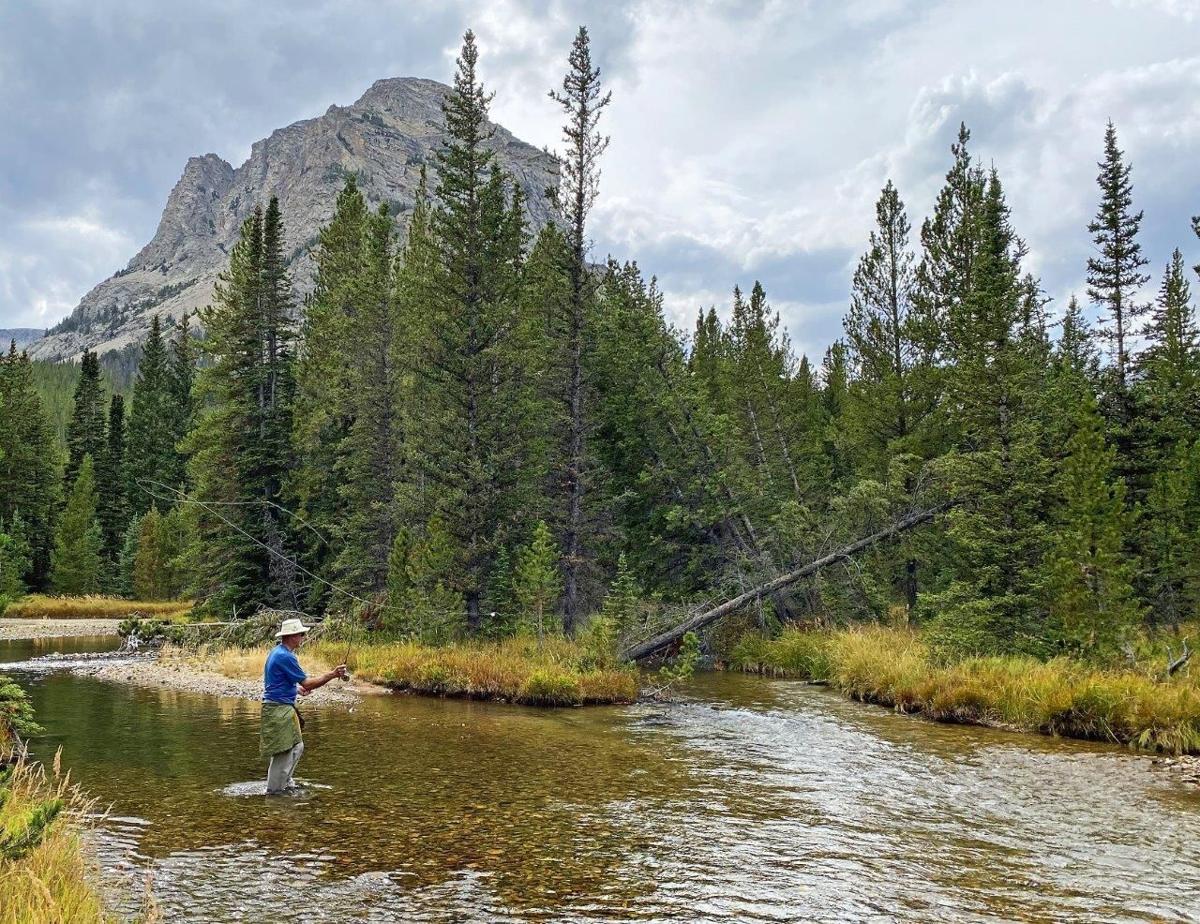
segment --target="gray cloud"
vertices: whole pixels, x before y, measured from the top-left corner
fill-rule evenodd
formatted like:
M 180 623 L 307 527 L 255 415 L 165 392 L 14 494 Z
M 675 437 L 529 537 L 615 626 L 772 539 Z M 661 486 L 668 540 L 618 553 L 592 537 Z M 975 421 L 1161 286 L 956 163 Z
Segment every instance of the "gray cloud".
M 615 99 L 605 126 L 613 138 L 593 228 L 597 254 L 638 259 L 647 273 L 658 274 L 676 323 L 689 327 L 699 306 L 727 306 L 731 287 L 761 279 L 800 347 L 817 357 L 838 333 L 853 264 L 868 234 L 876 194 L 888 177 L 896 179 L 916 227 L 936 195 L 959 120 L 972 126 L 975 153 L 1001 171 L 1034 267 L 1057 300 L 1081 290 L 1104 120 L 1113 117 L 1133 163 L 1137 204 L 1146 210 L 1143 245 L 1157 270 L 1176 244 L 1197 255 L 1187 219 L 1200 209 L 1200 179 L 1191 168 L 1200 138 L 1200 4 L 1195 0 L 1064 0 L 987 5 L 909 0 L 733 0 L 700 4 L 678 0 L 467 0 L 414 2 L 359 0 L 225 0 L 189 5 L 138 0 L 43 0 L 0 7 L 0 326 L 53 324 L 92 286 L 126 261 L 152 235 L 162 204 L 188 156 L 212 150 L 236 164 L 270 130 L 352 100 L 379 76 L 414 75 L 448 80 L 463 28 L 478 31 L 496 119 L 536 145 L 559 146 L 558 114 L 544 92 L 558 81 L 576 25 L 585 21 Z

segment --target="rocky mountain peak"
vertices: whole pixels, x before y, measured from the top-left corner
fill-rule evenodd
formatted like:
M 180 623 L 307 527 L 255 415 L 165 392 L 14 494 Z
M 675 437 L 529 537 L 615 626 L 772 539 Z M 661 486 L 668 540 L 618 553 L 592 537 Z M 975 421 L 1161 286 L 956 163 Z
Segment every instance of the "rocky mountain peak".
M 323 115 L 280 128 L 253 144 L 247 161 L 235 168 L 214 153 L 190 157 L 169 196 L 154 237 L 118 272 L 92 289 L 67 319 L 29 347 L 32 356 L 45 359 L 73 358 L 86 347 L 104 353 L 136 350 L 156 313 L 169 323 L 208 304 L 245 218 L 273 195 L 279 198 L 285 225 L 285 253 L 289 254 L 298 297 L 312 290 L 311 251 L 321 227 L 331 218 L 338 193 L 351 173 L 372 207 L 386 201 L 401 226 L 410 213 L 423 165 L 435 182 L 436 154 L 446 135 L 441 105 L 450 88 L 433 80 L 389 77 L 376 82 L 350 106 L 331 105 Z M 492 141 L 501 165 L 522 188 L 534 229 L 551 219 L 544 191 L 558 180 L 554 158 L 496 125 Z

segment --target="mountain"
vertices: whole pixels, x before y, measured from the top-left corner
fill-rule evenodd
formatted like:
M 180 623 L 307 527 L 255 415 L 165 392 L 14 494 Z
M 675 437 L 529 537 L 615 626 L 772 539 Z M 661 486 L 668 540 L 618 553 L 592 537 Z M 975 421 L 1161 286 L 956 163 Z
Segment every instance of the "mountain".
M 15 340 L 18 351 L 44 335 L 45 331 L 42 329 L 20 328 L 13 329 L 0 329 L 0 349 L 5 352 L 9 349 L 10 343 Z
M 449 88 L 435 81 L 412 78 L 378 80 L 358 101 L 347 107 L 331 106 L 323 116 L 294 123 L 253 144 L 249 159 L 236 169 L 215 154 L 190 158 L 168 199 L 153 239 L 120 270 L 87 293 L 68 318 L 30 346 L 30 355 L 39 359 L 69 359 L 87 348 L 128 354 L 144 337 L 156 312 L 167 322 L 210 303 L 217 275 L 223 270 L 244 218 L 273 195 L 278 196 L 285 224 L 285 251 L 289 256 L 298 297 L 312 288 L 312 248 L 323 225 L 332 217 L 337 195 L 351 173 L 371 205 L 387 202 L 402 226 L 411 211 L 422 165 L 427 166 L 431 190 L 435 184 L 435 153 L 446 138 L 441 103 Z M 501 167 L 521 186 L 527 200 L 531 227 L 536 230 L 551 218 L 545 191 L 557 182 L 557 164 L 551 155 L 519 140 L 501 126 L 494 126 L 493 144 Z

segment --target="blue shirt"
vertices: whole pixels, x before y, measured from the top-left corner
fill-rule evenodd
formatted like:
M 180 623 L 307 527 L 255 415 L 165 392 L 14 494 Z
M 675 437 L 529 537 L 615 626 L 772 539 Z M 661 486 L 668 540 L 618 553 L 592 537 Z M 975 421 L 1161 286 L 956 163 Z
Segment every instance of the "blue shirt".
M 295 654 L 280 642 L 269 654 L 264 667 L 264 690 L 263 701 L 268 702 L 286 704 L 294 704 L 296 699 L 296 685 L 306 679 L 306 674 L 302 669 Z

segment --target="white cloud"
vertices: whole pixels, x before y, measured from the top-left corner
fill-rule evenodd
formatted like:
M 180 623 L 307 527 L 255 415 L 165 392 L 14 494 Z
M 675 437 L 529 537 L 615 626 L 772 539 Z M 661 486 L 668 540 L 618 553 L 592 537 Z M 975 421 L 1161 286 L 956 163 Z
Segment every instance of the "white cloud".
M 940 0 L 707 0 L 467 0 L 398 4 L 348 0 L 341 6 L 285 7 L 274 0 L 191 9 L 181 18 L 146 0 L 119 0 L 119 13 L 98 13 L 80 0 L 60 0 L 52 12 L 28 11 L 0 39 L 4 75 L 20 75 L 0 86 L 0 199 L 9 210 L 0 222 L 0 326 L 63 310 L 149 239 L 167 192 L 189 154 L 212 150 L 234 158 L 275 127 L 353 99 L 378 76 L 412 74 L 449 80 L 463 29 L 472 25 L 479 37 L 483 80 L 497 93 L 492 114 L 521 138 L 558 148 L 560 115 L 545 93 L 559 81 L 576 27 L 589 24 L 595 55 L 615 96 L 603 128 L 613 136 L 592 228 L 599 257 L 637 258 L 647 274 L 658 274 L 672 314 L 689 327 L 700 304 L 725 305 L 732 285 L 761 277 L 798 343 L 816 357 L 838 332 L 852 265 L 868 234 L 875 199 L 886 178 L 895 178 L 917 228 L 940 186 L 959 119 L 973 128 L 973 151 L 1000 171 L 1033 265 L 1058 299 L 1081 286 L 1104 121 L 1113 117 L 1132 162 L 1138 207 L 1147 209 L 1142 240 L 1156 270 L 1176 243 L 1198 250 L 1186 219 L 1200 209 L 1200 180 L 1192 170 L 1200 137 L 1200 0 L 1030 0 L 987 6 Z M 75 75 L 62 61 L 79 61 L 87 72 Z

